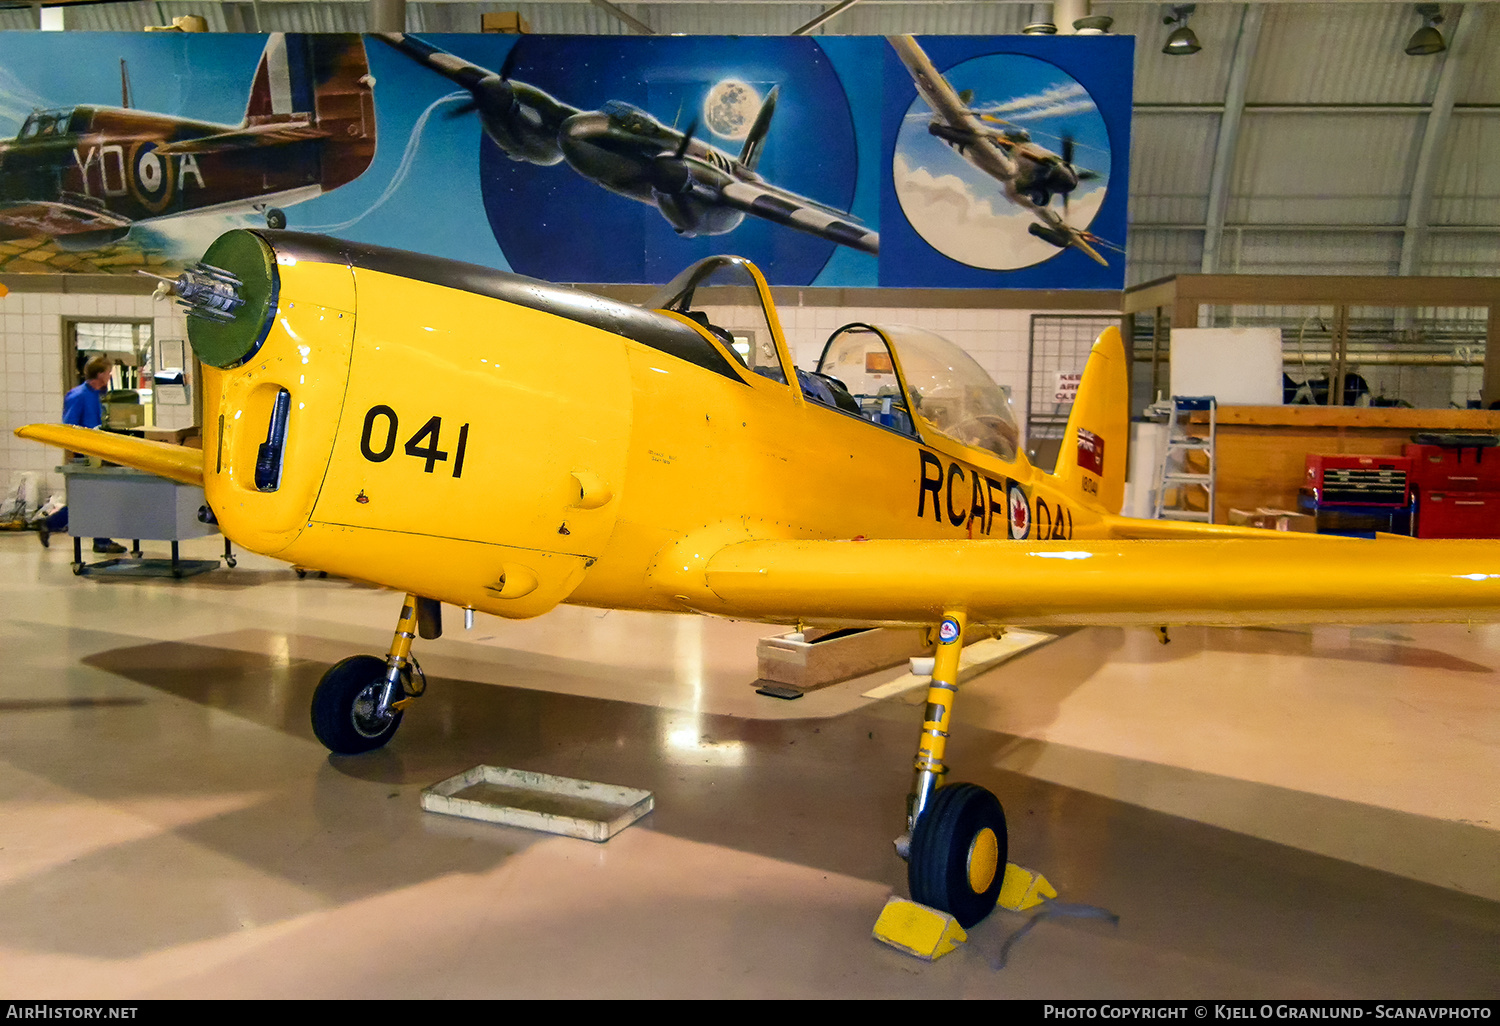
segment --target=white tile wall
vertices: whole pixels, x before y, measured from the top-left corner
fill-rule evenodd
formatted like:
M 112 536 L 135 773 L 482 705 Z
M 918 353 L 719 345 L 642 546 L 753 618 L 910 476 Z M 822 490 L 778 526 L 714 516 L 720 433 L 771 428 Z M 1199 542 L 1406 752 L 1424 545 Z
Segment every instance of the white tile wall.
M 14 429 L 29 423 L 59 423 L 65 389 L 63 358 L 63 317 L 154 317 L 156 337 L 186 338 L 184 318 L 146 296 L 75 295 L 56 293 L 13 293 L 0 300 L 0 371 L 4 371 L 0 392 L 0 485 L 6 497 L 13 493 L 25 471 L 39 474 L 44 494 L 62 490 L 62 475 L 55 473 L 61 450 L 15 437 Z M 158 426 L 173 428 L 191 426 L 193 406 L 157 407 Z

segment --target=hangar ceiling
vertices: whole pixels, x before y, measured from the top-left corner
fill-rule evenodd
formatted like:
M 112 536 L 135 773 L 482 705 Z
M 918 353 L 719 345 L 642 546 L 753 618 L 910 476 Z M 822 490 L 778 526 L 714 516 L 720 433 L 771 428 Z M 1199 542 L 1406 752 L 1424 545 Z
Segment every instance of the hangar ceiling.
M 1113 18 L 1112 32 L 1137 36 L 1127 281 L 1133 284 L 1176 273 L 1494 275 L 1500 269 L 1500 5 L 1476 2 L 1440 4 L 1445 52 L 1409 57 L 1405 43 L 1422 23 L 1413 4 L 1396 2 L 1199 2 L 1189 22 L 1203 48 L 1190 56 L 1165 56 L 1165 4 L 1117 0 L 1092 4 L 1092 13 Z M 475 31 L 482 12 L 518 10 L 536 33 L 622 34 L 638 31 L 632 21 L 663 34 L 787 34 L 840 5 L 763 0 L 704 3 L 669 0 L 614 5 L 596 0 L 556 0 L 546 3 L 411 2 L 406 6 L 410 31 Z M 369 26 L 370 5 L 362 0 L 310 3 L 276 0 L 230 3 L 164 1 L 82 5 L 66 12 L 70 30 L 135 30 L 185 14 L 203 15 L 213 31 L 358 31 Z M 814 34 L 1002 34 L 1018 32 L 1051 5 L 988 0 L 861 0 L 810 31 Z M 34 29 L 38 14 L 29 6 L 0 11 L 0 29 Z

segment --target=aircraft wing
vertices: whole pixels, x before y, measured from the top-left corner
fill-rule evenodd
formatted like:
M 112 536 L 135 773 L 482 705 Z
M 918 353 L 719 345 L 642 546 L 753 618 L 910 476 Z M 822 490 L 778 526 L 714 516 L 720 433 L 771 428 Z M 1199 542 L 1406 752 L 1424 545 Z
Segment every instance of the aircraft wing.
M 407 33 L 379 32 L 372 35 L 432 70 L 448 78 L 466 89 L 471 89 L 485 80 L 495 76 L 496 72 L 473 63 Z
M 11 238 L 18 234 L 56 236 L 83 232 L 106 231 L 130 226 L 131 220 L 102 209 L 75 203 L 35 200 L 0 204 L 0 237 Z
M 1015 164 L 999 145 L 994 142 L 989 128 L 972 112 L 937 69 L 911 35 L 887 36 L 888 41 L 910 73 L 917 89 L 937 117 L 952 128 L 973 134 L 974 138 L 965 155 L 985 172 L 1003 180 L 1013 178 L 1016 173 Z
M 716 190 L 716 201 L 733 208 L 770 221 L 825 238 L 840 244 L 872 254 L 879 252 L 879 234 L 847 215 L 790 192 L 766 185 L 743 181 L 732 181 Z
M 14 432 L 20 437 L 99 457 L 110 462 L 134 468 L 182 483 L 201 486 L 203 482 L 203 454 L 201 450 L 169 443 L 146 440 L 78 426 L 45 424 L 23 426 Z
M 266 123 L 201 137 L 162 144 L 155 149 L 158 154 L 169 155 L 192 153 L 197 154 L 230 150 L 238 150 L 310 139 L 328 138 L 332 133 L 320 127 L 301 123 Z
M 1269 540 L 1066 541 L 932 540 L 813 541 L 753 540 L 725 545 L 693 569 L 688 603 L 703 612 L 784 623 L 919 625 L 937 622 L 946 610 L 965 609 L 971 622 L 1012 625 L 1185 624 L 1242 625 L 1298 623 L 1460 622 L 1500 619 L 1500 542 L 1363 540 L 1312 536 L 1279 543 Z M 685 576 L 670 586 L 689 585 Z

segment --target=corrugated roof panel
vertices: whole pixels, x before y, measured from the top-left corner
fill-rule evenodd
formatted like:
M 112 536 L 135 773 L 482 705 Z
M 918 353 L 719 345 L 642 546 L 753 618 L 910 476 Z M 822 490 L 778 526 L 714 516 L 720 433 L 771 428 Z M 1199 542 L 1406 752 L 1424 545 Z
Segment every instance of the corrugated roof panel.
M 1258 114 L 1246 112 L 1232 180 L 1228 222 L 1311 224 L 1384 224 L 1404 222 L 1410 182 L 1425 116 L 1418 114 Z
M 820 14 L 827 6 L 817 3 L 768 5 L 733 3 L 658 3 L 654 4 L 617 4 L 621 9 L 649 25 L 659 34 L 680 33 L 694 35 L 785 35 Z M 539 30 L 533 22 L 534 32 Z
M 999 35 L 1019 33 L 1030 21 L 1031 5 L 1027 3 L 996 3 L 985 2 L 873 4 L 869 2 L 858 4 L 814 31 L 821 33 L 863 35 L 915 34 L 964 35 Z M 818 5 L 820 11 L 832 5 Z
M 1132 124 L 1130 218 L 1132 222 L 1183 223 L 1203 223 L 1206 217 L 1208 188 L 1217 140 L 1220 117 L 1217 113 L 1203 114 L 1143 113 L 1135 117 Z
M 619 19 L 590 3 L 421 3 L 408 3 L 408 29 L 414 32 L 479 32 L 483 13 L 518 12 L 529 24 L 532 32 L 542 34 L 567 34 L 610 35 L 633 34 L 634 30 Z M 650 23 L 650 14 L 639 5 L 625 4 L 621 8 Z
M 1500 51 L 1500 11 L 1489 5 L 1467 4 L 1463 14 L 1466 40 L 1466 72 L 1457 92 L 1457 103 L 1500 103 L 1500 60 L 1496 56 Z
M 1127 285 L 1136 285 L 1174 274 L 1197 273 L 1201 270 L 1203 235 L 1202 231 L 1143 229 L 1132 228 L 1129 233 L 1128 250 Z
M 1267 4 L 1246 102 L 1290 104 L 1317 103 L 1429 103 L 1442 59 L 1408 56 L 1403 52 L 1408 39 L 1420 24 L 1408 3 L 1358 4 Z
M 1491 232 L 1460 233 L 1456 232 L 1428 232 L 1420 249 L 1415 273 L 1429 275 L 1500 275 L 1500 233 Z
M 1096 5 L 1095 10 L 1115 16 L 1114 33 L 1136 35 L 1134 99 L 1136 103 L 1222 103 L 1226 92 L 1229 70 L 1240 22 L 1239 5 L 1201 4 L 1188 23 L 1203 48 L 1199 53 L 1183 56 L 1168 56 L 1160 51 L 1172 29 L 1162 23 L 1161 7 L 1154 5 Z
M 1430 223 L 1444 225 L 1500 225 L 1500 116 L 1460 115 L 1450 119 L 1437 171 L 1429 217 Z
M 1229 273 L 1258 274 L 1391 275 L 1397 271 L 1402 239 L 1402 232 L 1344 232 L 1248 231 L 1227 233 L 1224 268 Z

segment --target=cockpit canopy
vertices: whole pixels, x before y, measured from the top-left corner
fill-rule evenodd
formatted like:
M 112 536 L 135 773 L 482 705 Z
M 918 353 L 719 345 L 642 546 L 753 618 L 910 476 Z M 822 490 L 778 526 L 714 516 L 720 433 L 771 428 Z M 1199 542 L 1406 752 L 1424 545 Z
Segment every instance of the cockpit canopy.
M 27 117 L 16 138 L 24 140 L 67 135 L 72 131 L 72 120 L 75 112 L 73 108 L 48 110 L 36 110 Z
M 743 258 L 731 256 L 715 256 L 698 261 L 683 271 L 648 301 L 647 307 L 680 314 L 709 331 L 749 370 L 783 383 L 787 380 L 777 350 L 768 312 L 752 264 Z
M 901 325 L 876 326 L 854 323 L 839 329 L 828 339 L 817 372 L 837 380 L 856 398 L 867 415 L 886 426 L 902 431 L 910 423 L 918 436 L 934 431 L 965 444 L 986 450 L 1008 461 L 1015 459 L 1019 444 L 1019 429 L 1006 394 L 968 354 L 952 342 L 924 329 Z M 910 396 L 910 409 L 906 407 L 905 397 Z
M 1015 459 L 1019 446 L 1019 429 L 1006 394 L 969 355 L 952 342 L 923 329 L 907 326 L 874 326 L 857 322 L 838 329 L 827 341 L 816 372 L 794 371 L 805 398 L 919 440 L 931 431 L 990 452 L 1009 462 Z M 740 257 L 720 256 L 703 259 L 682 272 L 647 302 L 648 308 L 666 311 L 692 321 L 717 340 L 748 370 L 784 384 L 788 380 L 771 326 L 770 295 L 752 264 Z
M 602 109 L 611 125 L 621 128 L 634 134 L 654 138 L 663 137 L 665 133 L 664 127 L 653 117 L 640 108 L 622 100 L 609 100 L 603 105 Z

